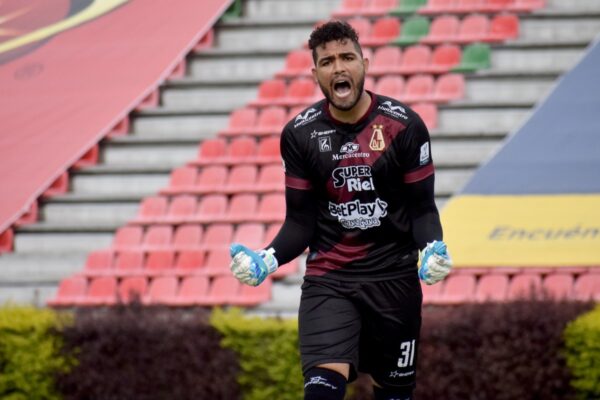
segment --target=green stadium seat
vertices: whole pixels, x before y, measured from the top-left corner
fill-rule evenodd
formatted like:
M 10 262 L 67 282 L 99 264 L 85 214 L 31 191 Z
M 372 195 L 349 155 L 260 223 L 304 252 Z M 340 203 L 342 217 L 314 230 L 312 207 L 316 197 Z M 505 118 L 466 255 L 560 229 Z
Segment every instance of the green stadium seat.
M 420 8 L 427 4 L 427 0 L 400 0 L 400 4 L 389 12 L 390 15 L 394 15 L 398 16 L 409 15 L 414 14 Z
M 481 69 L 488 69 L 491 65 L 491 51 L 489 45 L 481 43 L 474 43 L 464 48 L 460 64 L 452 69 L 453 72 L 459 72 L 463 73 L 474 72 Z
M 414 16 L 405 20 L 402 25 L 402 29 L 399 37 L 395 38 L 392 43 L 396 45 L 403 46 L 409 45 L 417 43 L 420 39 L 428 34 L 430 27 L 430 22 L 428 18 L 423 16 Z

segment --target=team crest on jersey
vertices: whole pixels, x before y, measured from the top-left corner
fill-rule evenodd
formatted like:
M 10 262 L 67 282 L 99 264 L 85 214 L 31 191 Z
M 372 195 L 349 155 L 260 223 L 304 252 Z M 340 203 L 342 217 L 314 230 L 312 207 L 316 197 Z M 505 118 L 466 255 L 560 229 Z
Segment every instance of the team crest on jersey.
M 297 115 L 294 121 L 294 128 L 305 125 L 315 120 L 322 112 L 323 111 L 316 111 L 318 110 L 314 108 L 310 108 L 304 112 Z
M 373 127 L 373 132 L 369 144 L 369 148 L 374 151 L 381 151 L 385 149 L 385 141 L 383 133 L 383 125 L 374 124 Z

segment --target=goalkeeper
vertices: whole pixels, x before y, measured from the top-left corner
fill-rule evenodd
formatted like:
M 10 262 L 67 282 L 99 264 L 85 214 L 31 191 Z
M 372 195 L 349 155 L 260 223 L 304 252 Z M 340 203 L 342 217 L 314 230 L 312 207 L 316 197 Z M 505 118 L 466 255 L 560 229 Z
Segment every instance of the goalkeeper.
M 308 39 L 314 62 L 313 75 L 325 97 L 302 111 L 285 126 L 280 140 L 285 172 L 286 217 L 282 227 L 272 242 L 264 250 L 249 249 L 240 244 L 231 244 L 231 271 L 242 283 L 257 286 L 270 274 L 309 248 L 298 317 L 305 400 L 343 400 L 347 384 L 361 372 L 371 375 L 376 400 L 411 399 L 416 380 L 416 370 L 421 318 L 422 294 L 419 279 L 430 285 L 442 280 L 450 271 L 452 263 L 443 240 L 440 220 L 434 199 L 434 171 L 428 131 L 420 117 L 406 105 L 394 99 L 365 90 L 364 85 L 369 63 L 363 56 L 356 32 L 346 22 L 330 21 L 316 28 Z

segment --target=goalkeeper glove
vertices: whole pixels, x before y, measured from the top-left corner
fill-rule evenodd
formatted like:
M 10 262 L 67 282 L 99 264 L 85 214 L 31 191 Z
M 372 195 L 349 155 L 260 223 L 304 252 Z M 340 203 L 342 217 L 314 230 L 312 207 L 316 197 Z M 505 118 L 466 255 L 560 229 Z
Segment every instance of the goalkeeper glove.
M 428 285 L 434 284 L 444 279 L 450 272 L 453 263 L 447 251 L 446 244 L 442 241 L 433 241 L 426 246 L 420 253 L 421 263 L 418 273 L 420 279 L 424 281 Z
M 268 275 L 276 271 L 278 267 L 278 262 L 274 255 L 273 249 L 263 250 L 256 252 L 240 244 L 235 243 L 230 246 L 230 254 L 232 258 L 230 268 L 234 276 L 241 282 L 253 286 L 257 286 L 263 282 Z

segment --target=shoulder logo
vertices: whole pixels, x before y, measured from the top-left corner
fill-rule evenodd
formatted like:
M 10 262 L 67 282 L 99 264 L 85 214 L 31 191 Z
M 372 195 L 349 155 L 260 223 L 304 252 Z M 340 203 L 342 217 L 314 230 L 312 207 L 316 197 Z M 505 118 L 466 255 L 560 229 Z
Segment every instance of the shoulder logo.
M 390 101 L 389 100 L 384 102 L 377 108 L 387 114 L 395 117 L 407 120 L 408 118 L 406 114 L 406 109 L 403 107 L 399 105 L 395 105 Z
M 399 105 L 392 105 L 394 104 L 390 101 L 387 101 L 381 104 L 390 110 L 397 112 L 399 112 L 406 113 L 406 112 L 405 108 Z
M 374 151 L 380 151 L 384 150 L 385 146 L 385 142 L 383 132 L 383 125 L 374 124 L 373 127 L 373 132 L 369 144 L 369 148 Z
M 294 120 L 294 128 L 304 125 L 316 119 L 322 112 L 314 108 L 310 108 L 303 113 L 298 114 Z

